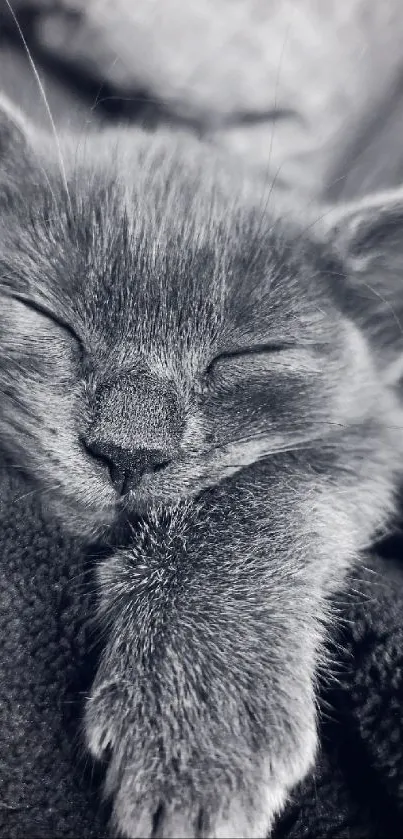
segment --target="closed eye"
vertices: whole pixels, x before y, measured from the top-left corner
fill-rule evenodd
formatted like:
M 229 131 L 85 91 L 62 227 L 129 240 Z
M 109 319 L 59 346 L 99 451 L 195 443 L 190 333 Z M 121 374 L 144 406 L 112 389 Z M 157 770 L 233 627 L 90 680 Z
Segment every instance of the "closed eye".
M 21 303 L 33 311 L 35 311 L 42 316 L 50 320 L 70 335 L 79 346 L 83 349 L 82 341 L 81 340 L 71 325 L 58 315 L 56 314 L 45 305 L 25 296 L 25 295 L 13 293 L 9 297 L 14 300 Z
M 211 363 L 212 364 L 221 359 L 235 359 L 241 357 L 260 354 L 277 353 L 293 347 L 294 345 L 290 343 L 285 343 L 279 344 L 269 343 L 267 344 L 261 344 L 251 345 L 245 348 L 243 348 L 225 351 L 215 358 Z
M 286 375 L 291 374 L 316 375 L 320 373 L 320 367 L 319 358 L 312 345 L 290 342 L 259 344 L 251 345 L 246 348 L 222 352 L 212 360 L 206 369 L 202 379 L 201 386 L 202 392 L 217 388 L 221 390 L 234 385 L 234 383 L 242 379 L 250 382 L 255 379 L 262 381 L 275 371 Z
M 213 372 L 214 368 L 224 362 L 242 362 L 242 360 L 251 360 L 255 357 L 278 354 L 292 348 L 292 343 L 273 343 L 249 345 L 248 347 L 239 348 L 223 351 L 210 362 L 204 372 L 208 375 Z

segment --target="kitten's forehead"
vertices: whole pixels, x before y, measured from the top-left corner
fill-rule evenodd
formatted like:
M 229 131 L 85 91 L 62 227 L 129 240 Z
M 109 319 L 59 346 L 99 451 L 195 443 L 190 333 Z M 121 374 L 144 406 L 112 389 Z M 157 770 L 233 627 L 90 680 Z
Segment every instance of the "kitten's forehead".
M 182 355 L 190 346 L 195 353 L 208 352 L 216 343 L 258 341 L 260 334 L 293 330 L 294 336 L 303 321 L 310 322 L 321 292 L 315 277 L 321 272 L 320 256 L 306 245 L 306 240 L 284 230 L 284 225 L 275 224 L 259 204 L 241 200 L 240 189 L 228 180 L 224 169 L 207 166 L 204 154 L 190 161 L 186 146 L 141 142 L 134 152 L 120 136 L 120 145 L 111 150 L 105 143 L 91 149 L 85 144 L 83 155 L 76 150 L 69 180 L 69 197 L 65 192 L 57 171 L 48 170 L 41 189 L 36 183 L 16 244 L 14 274 L 21 275 L 36 294 L 47 298 L 82 334 L 82 338 L 107 359 L 108 354 L 134 345 L 143 353 L 152 353 L 156 347 L 165 348 L 165 355 Z M 191 153 L 199 148 L 191 143 Z
M 298 329 L 294 317 L 309 319 L 319 296 L 316 286 L 318 267 L 311 255 L 285 240 L 283 230 L 267 220 L 259 231 L 254 216 L 234 206 L 218 213 L 213 201 L 204 195 L 185 200 L 176 186 L 171 196 L 143 196 L 136 189 L 119 194 L 100 212 L 89 213 L 82 223 L 89 228 L 80 253 L 82 265 L 70 280 L 68 289 L 71 301 L 80 304 L 87 328 L 105 336 L 109 345 L 120 339 L 124 345 L 133 334 L 140 347 L 149 352 L 158 344 L 167 346 L 170 351 L 224 344 L 241 344 L 268 336 L 268 328 L 274 340 L 281 331 Z

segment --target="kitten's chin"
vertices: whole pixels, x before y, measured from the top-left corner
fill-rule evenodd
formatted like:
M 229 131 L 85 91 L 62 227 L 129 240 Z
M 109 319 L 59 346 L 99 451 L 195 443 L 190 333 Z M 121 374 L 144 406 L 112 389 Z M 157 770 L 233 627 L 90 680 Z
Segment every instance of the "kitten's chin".
M 42 499 L 42 505 L 47 518 L 57 519 L 68 534 L 87 542 L 100 541 L 107 537 L 111 529 L 116 523 L 118 519 L 118 514 L 116 505 L 103 506 L 85 505 L 62 496 L 50 498 L 45 493 Z
M 42 506 L 48 519 L 57 519 L 67 534 L 88 542 L 110 542 L 127 524 L 139 517 L 147 516 L 152 510 L 173 506 L 194 495 L 196 487 L 191 488 L 183 482 L 172 480 L 168 481 L 143 482 L 122 498 L 116 497 L 106 500 L 100 495 L 98 503 L 94 503 L 93 494 L 83 499 L 81 490 L 75 498 L 69 493 L 64 494 L 62 491 L 51 496 L 45 490 L 42 497 Z

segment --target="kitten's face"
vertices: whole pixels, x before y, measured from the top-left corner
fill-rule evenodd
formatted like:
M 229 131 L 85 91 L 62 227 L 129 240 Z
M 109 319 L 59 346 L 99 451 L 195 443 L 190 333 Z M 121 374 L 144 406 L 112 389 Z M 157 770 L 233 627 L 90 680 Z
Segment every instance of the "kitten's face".
M 204 169 L 203 157 L 193 163 L 167 141 L 153 144 L 148 136 L 133 142 L 124 135 L 80 143 L 66 156 L 68 199 L 59 166 L 36 151 L 22 177 L 4 178 L 0 195 L 1 392 L 0 433 L 10 460 L 24 466 L 39 483 L 50 503 L 70 525 L 92 531 L 115 520 L 123 510 L 140 510 L 149 505 L 191 496 L 280 449 L 292 449 L 330 435 L 342 435 L 344 427 L 368 421 L 379 393 L 370 353 L 361 332 L 343 315 L 332 287 L 343 282 L 340 267 L 329 259 L 325 250 L 286 225 L 273 224 L 265 211 L 239 208 L 224 184 Z

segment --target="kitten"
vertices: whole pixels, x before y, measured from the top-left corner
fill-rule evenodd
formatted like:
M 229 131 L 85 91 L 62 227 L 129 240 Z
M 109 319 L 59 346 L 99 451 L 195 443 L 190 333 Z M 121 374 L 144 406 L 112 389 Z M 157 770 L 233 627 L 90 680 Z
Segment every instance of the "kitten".
M 168 134 L 154 137 L 121 129 L 83 137 L 54 139 L 35 131 L 3 100 L 0 118 L 0 394 L 0 436 L 4 457 L 20 464 L 43 491 L 43 503 L 73 531 L 91 539 L 121 521 L 131 521 L 131 540 L 104 560 L 98 569 L 99 621 L 107 637 L 85 717 L 85 739 L 94 757 L 109 756 L 106 791 L 113 799 L 113 832 L 129 837 L 261 837 L 268 835 L 290 792 L 314 764 L 316 745 L 315 682 L 318 666 L 326 667 L 324 648 L 327 622 L 333 620 L 328 597 L 342 585 L 346 572 L 390 517 L 401 469 L 403 419 L 397 393 L 403 342 L 398 313 L 403 309 L 401 242 L 403 203 L 399 192 L 324 217 L 321 234 L 268 212 L 266 196 L 255 194 L 223 163 L 195 141 Z

